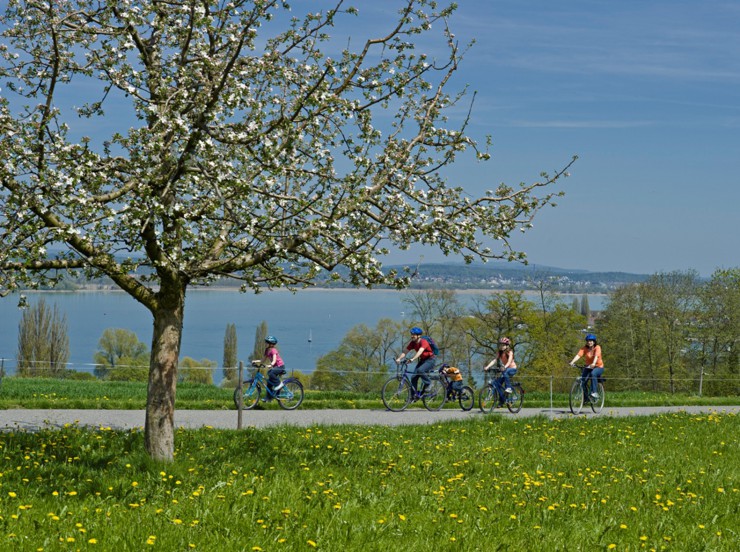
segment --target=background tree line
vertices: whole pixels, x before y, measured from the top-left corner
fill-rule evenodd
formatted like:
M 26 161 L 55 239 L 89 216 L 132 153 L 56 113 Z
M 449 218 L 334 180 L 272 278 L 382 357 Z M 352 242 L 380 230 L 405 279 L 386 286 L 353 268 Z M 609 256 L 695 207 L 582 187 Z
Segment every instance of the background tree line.
M 461 367 L 471 383 L 481 383 L 481 367 L 494 356 L 498 339 L 506 335 L 513 340 L 521 377 L 529 379 L 529 389 L 544 388 L 552 380 L 555 391 L 565 391 L 576 373 L 566 364 L 581 346 L 585 331 L 596 332 L 604 351 L 609 387 L 614 390 L 637 390 L 731 395 L 740 393 L 738 342 L 740 334 L 740 268 L 718 270 L 708 279 L 702 280 L 694 271 L 658 273 L 644 281 L 623 286 L 611 293 L 604 311 L 592 313 L 586 296 L 567 305 L 549 286 L 546 279 L 539 280 L 537 300 L 526 299 L 522 291 L 492 293 L 476 298 L 472 307 L 464 307 L 453 290 L 410 291 L 405 301 L 409 305 L 411 317 L 400 321 L 383 319 L 373 329 L 359 324 L 347 334 L 338 348 L 319 359 L 310 385 L 318 389 L 374 390 L 392 366 L 394 357 L 408 343 L 408 328 L 417 324 L 434 337 L 441 349 L 440 361 Z

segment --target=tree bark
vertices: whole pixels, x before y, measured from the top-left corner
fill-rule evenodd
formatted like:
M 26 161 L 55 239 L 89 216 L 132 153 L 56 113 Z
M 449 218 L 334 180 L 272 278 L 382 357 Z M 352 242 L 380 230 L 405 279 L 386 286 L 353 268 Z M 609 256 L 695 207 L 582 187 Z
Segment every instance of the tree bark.
M 174 458 L 174 416 L 178 362 L 182 332 L 185 295 L 185 286 L 171 286 L 176 289 L 162 289 L 159 294 L 158 306 L 153 310 L 153 331 L 146 410 L 145 433 L 146 449 L 151 458 L 158 461 L 171 462 Z

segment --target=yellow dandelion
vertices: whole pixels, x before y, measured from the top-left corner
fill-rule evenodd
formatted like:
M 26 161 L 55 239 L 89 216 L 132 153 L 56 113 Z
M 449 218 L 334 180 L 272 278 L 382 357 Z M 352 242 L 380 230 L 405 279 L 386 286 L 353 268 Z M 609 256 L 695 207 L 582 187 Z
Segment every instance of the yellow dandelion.
M 314 548 L 317 547 L 317 543 L 312 540 L 308 540 L 307 543 L 310 546 Z
M 92 538 L 88 540 L 88 544 L 96 544 L 98 543 L 97 539 L 93 538 Z
M 627 529 L 627 525 L 623 523 L 621 525 L 620 523 L 620 528 L 623 529 Z
M 512 514 L 511 516 L 510 514 L 510 519 L 512 520 L 516 520 L 517 518 L 518 517 L 514 514 Z
M 616 544 L 612 543 L 610 544 L 609 544 L 607 548 L 611 550 L 616 548 Z
M 648 540 L 648 537 L 644 535 L 643 535 L 639 537 L 639 540 L 644 542 Z
M 716 489 L 718 493 L 723 493 L 725 492 L 724 488 L 720 487 Z
M 400 516 L 398 516 L 401 521 L 406 521 L 406 519 L 407 519 L 405 515 L 401 514 L 398 515 Z

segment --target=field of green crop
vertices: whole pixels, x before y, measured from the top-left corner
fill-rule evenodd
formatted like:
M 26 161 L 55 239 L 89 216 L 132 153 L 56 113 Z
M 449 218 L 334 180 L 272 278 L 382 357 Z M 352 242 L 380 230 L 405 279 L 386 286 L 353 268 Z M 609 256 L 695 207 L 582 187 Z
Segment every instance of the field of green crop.
M 672 414 L 631 418 L 583 417 L 569 419 L 477 417 L 471 420 L 419 427 L 344 426 L 231 431 L 209 429 L 177 431 L 175 462 L 157 466 L 146 457 L 141 432 L 98 431 L 71 426 L 58 431 L 0 432 L 0 549 L 23 551 L 50 550 L 165 550 L 244 551 L 301 550 L 354 551 L 505 550 L 732 551 L 740 550 L 740 417 L 733 414 Z

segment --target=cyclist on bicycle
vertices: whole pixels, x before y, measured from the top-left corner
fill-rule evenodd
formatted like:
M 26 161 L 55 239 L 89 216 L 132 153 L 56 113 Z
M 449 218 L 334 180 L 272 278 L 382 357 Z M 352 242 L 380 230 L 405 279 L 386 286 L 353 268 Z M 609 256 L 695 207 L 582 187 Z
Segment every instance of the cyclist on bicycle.
M 423 330 L 417 326 L 410 329 L 411 339 L 405 350 L 396 360 L 397 363 L 401 362 L 405 356 L 407 351 L 415 350 L 415 353 L 409 362 L 418 361 L 411 379 L 412 386 L 417 393 L 423 393 L 431 383 L 428 373 L 434 369 L 436 361 L 434 352 L 431 346 L 427 340 L 422 338 Z M 421 378 L 423 384 L 422 389 L 418 391 L 418 380 Z
M 497 357 L 484 367 L 484 372 L 488 372 L 491 367 L 495 364 L 499 364 L 501 375 L 496 381 L 499 388 L 504 388 L 504 393 L 509 394 L 513 392 L 511 385 L 510 377 L 514 376 L 517 372 L 517 366 L 514 357 L 514 353 L 511 344 L 511 340 L 507 337 L 500 337 L 498 344 L 498 348 Z
M 582 356 L 586 364 L 583 369 L 581 376 L 585 384 L 591 378 L 591 398 L 598 398 L 597 388 L 598 378 L 604 373 L 604 367 L 601 347 L 597 343 L 597 339 L 596 335 L 590 333 L 585 336 L 586 345 L 580 349 L 569 365 L 573 366 Z
M 268 389 L 273 395 L 278 393 L 283 386 L 280 376 L 284 375 L 286 371 L 284 363 L 276 347 L 278 341 L 273 335 L 268 335 L 265 339 L 266 347 L 262 364 L 266 365 L 270 364 L 267 374 L 268 379 L 267 383 Z M 267 400 L 271 400 L 271 396 L 268 392 Z

